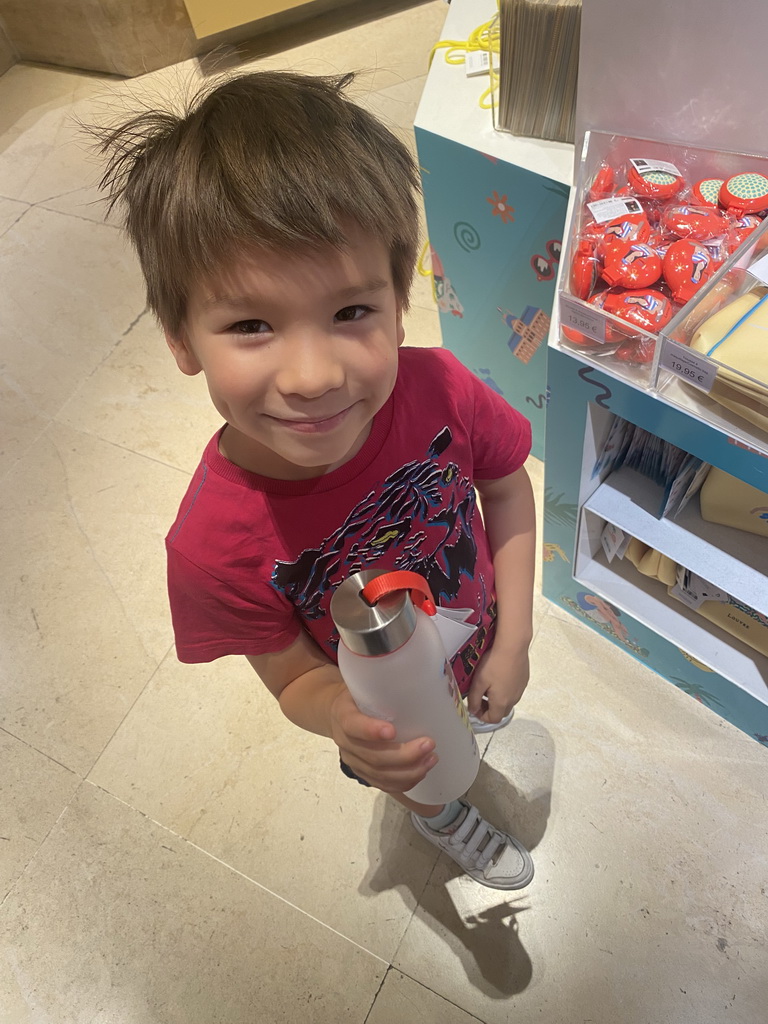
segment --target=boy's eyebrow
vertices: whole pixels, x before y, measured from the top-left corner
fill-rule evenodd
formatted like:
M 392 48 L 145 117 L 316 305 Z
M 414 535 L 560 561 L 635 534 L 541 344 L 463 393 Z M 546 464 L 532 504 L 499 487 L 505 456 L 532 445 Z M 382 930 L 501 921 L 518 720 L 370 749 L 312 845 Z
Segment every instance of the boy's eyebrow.
M 257 296 L 245 296 L 222 294 L 214 294 L 206 298 L 202 303 L 202 310 L 207 312 L 212 309 L 223 307 L 234 309 L 241 309 L 249 307 L 259 300 Z M 386 278 L 374 278 L 342 289 L 333 296 L 336 301 L 343 302 L 363 294 L 380 291 L 389 287 L 390 283 Z

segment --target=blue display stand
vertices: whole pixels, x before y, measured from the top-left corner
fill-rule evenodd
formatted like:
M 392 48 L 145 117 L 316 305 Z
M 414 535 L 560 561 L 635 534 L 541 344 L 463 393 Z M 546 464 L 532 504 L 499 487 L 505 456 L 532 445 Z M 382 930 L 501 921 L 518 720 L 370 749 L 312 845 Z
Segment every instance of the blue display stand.
M 427 266 L 431 267 L 444 344 L 468 367 L 529 418 L 533 429 L 533 455 L 543 459 L 546 409 L 546 351 L 573 166 L 573 147 L 560 143 L 520 138 L 494 130 L 491 110 L 479 105 L 489 77 L 467 78 L 464 64 L 446 63 L 440 50 L 436 51 L 414 125 L 421 170 L 429 238 Z M 453 0 L 447 17 L 443 39 L 466 40 L 474 28 L 497 13 L 494 0 Z
M 598 572 L 590 572 L 590 550 L 595 556 L 594 567 L 602 557 L 584 507 L 602 482 L 594 472 L 595 456 L 608 430 L 614 413 L 761 489 L 768 490 L 768 458 L 650 393 L 606 374 L 551 346 L 548 357 L 550 396 L 546 457 L 544 525 L 544 594 L 559 605 L 761 743 L 768 745 L 768 657 L 742 649 L 728 634 L 700 621 L 694 613 L 684 613 L 658 583 L 648 584 L 630 568 L 604 564 Z M 707 660 L 692 655 L 696 635 L 706 635 Z M 647 613 L 657 599 L 656 611 Z M 602 583 L 584 583 L 585 578 Z M 753 538 L 755 546 L 765 542 Z
M 569 188 L 565 185 L 418 128 L 416 132 L 429 230 L 431 263 L 444 343 L 459 359 L 531 420 L 533 431 L 533 455 L 543 459 L 546 409 L 546 352 Z

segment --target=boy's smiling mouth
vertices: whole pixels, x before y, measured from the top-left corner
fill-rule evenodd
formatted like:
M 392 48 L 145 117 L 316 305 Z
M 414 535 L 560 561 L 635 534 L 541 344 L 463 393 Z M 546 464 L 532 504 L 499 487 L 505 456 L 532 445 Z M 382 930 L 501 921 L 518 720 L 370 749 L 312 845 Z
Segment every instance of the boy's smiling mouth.
M 330 431 L 342 423 L 356 403 L 338 413 L 325 417 L 302 418 L 290 419 L 270 416 L 269 418 L 290 429 L 302 433 L 318 433 Z

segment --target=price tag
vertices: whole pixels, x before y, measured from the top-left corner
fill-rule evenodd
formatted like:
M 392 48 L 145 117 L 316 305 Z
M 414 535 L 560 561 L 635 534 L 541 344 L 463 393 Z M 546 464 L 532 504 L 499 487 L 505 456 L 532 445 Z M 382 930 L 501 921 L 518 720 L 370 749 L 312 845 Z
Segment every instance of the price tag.
M 562 326 L 575 330 L 600 344 L 606 344 L 605 320 L 599 310 L 580 304 L 577 300 L 562 294 L 560 300 L 560 318 Z
M 692 609 L 698 610 L 704 602 L 713 601 L 720 603 L 729 603 L 730 599 L 728 594 L 684 567 L 678 566 L 676 584 L 668 590 L 670 596 L 680 601 Z
M 466 77 L 468 78 L 489 73 L 491 61 L 489 51 L 483 50 L 467 51 L 465 55 L 465 61 Z
M 624 533 L 620 528 L 609 522 L 606 522 L 601 535 L 601 543 L 609 563 L 617 556 L 622 560 L 630 543 L 632 538 Z
M 685 381 L 705 392 L 709 392 L 714 384 L 717 373 L 717 364 L 701 354 L 693 351 L 664 337 L 662 341 L 660 365 Z
M 637 170 L 641 175 L 656 171 L 666 172 L 678 177 L 680 176 L 680 171 L 674 164 L 665 161 L 650 159 L 631 159 L 630 162 Z
M 612 197 L 600 200 L 586 204 L 596 223 L 605 223 L 632 214 L 640 214 L 644 212 L 642 207 L 638 200 L 630 197 Z

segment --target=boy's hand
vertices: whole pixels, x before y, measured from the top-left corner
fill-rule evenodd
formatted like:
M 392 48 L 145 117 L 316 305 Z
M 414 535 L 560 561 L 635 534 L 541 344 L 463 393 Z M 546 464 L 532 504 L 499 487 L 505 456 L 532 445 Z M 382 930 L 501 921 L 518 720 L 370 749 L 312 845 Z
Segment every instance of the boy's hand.
M 331 710 L 332 738 L 339 748 L 342 759 L 355 773 L 375 787 L 385 792 L 404 793 L 420 782 L 437 762 L 434 741 L 426 737 L 403 743 L 396 742 L 394 727 L 391 723 L 367 716 L 358 709 L 346 688 L 335 698 Z
M 474 672 L 467 701 L 469 712 L 483 721 L 490 723 L 497 723 L 503 719 L 521 699 L 529 680 L 529 662 L 527 650 L 514 656 L 507 655 L 493 647 L 481 660 Z

